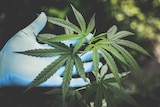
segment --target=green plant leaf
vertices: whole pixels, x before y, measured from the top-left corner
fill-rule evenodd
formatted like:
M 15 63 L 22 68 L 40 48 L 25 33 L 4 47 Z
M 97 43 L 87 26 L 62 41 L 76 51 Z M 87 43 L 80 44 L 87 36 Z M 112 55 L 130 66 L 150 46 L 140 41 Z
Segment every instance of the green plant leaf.
M 128 64 L 125 59 L 116 49 L 111 46 L 103 45 L 99 45 L 104 49 L 105 49 L 111 53 L 119 60 L 126 65 L 128 65 Z
M 100 48 L 100 50 L 99 48 L 100 52 L 106 61 L 109 67 L 115 78 L 118 83 L 120 83 L 120 78 L 118 73 L 118 69 L 116 64 L 114 60 L 110 54 L 106 51 L 104 49 Z
M 113 40 L 119 39 L 132 35 L 133 35 L 135 34 L 128 31 L 121 31 L 117 33 L 116 34 L 111 36 L 111 39 L 115 39 Z
M 109 29 L 107 32 L 108 32 L 107 35 L 108 38 L 111 39 L 113 35 L 117 32 L 117 26 L 114 25 L 110 28 Z
M 97 83 L 96 82 L 92 82 L 92 84 L 87 87 L 85 92 L 84 93 L 83 97 L 85 98 L 83 99 L 87 99 L 86 100 L 90 98 L 90 96 L 92 96 L 96 93 L 97 89 Z
M 86 31 L 86 24 L 84 19 L 80 12 L 78 11 L 71 5 L 73 11 L 75 16 L 76 16 L 76 18 L 78 22 L 83 33 Z
M 74 34 L 74 31 L 70 29 L 66 28 L 64 28 L 66 34 Z M 70 22 L 68 18 L 69 17 L 66 17 L 66 21 L 69 22 Z
M 94 44 L 99 45 L 107 45 L 114 42 L 113 40 L 107 39 L 103 39 L 98 41 Z
M 83 63 L 79 56 L 77 55 L 75 55 L 75 65 L 78 72 L 81 78 L 83 78 L 86 82 L 87 80 L 85 74 Z
M 62 35 L 58 35 L 52 38 L 48 39 L 48 41 L 55 42 L 60 42 L 66 40 L 71 40 L 81 38 L 81 36 L 76 34 L 60 34 Z
M 143 78 L 145 81 L 145 78 L 142 73 L 140 68 L 136 61 L 133 57 L 127 50 L 120 46 L 116 44 L 111 44 L 121 53 L 128 63 L 128 64 L 130 67 L 138 77 Z
M 68 21 L 58 18 L 51 17 L 47 17 L 47 20 L 51 23 L 62 27 L 70 29 L 75 32 L 77 33 L 81 33 L 81 30 L 75 25 Z
M 115 85 L 109 84 L 106 86 L 114 93 L 116 94 L 114 95 L 118 95 L 117 96 L 131 104 L 136 105 L 134 106 L 138 106 L 138 105 L 134 99 L 130 96 L 128 94 L 127 95 L 123 89 L 122 91 L 122 87 L 120 88 L 113 86 Z
M 69 88 L 70 82 L 72 78 L 73 67 L 75 67 L 79 74 L 82 79 L 87 80 L 84 70 L 83 63 L 81 59 L 77 54 L 81 50 L 82 54 L 87 52 L 91 50 L 93 51 L 92 57 L 94 68 L 94 73 L 97 80 L 93 82 L 86 87 L 85 88 L 87 89 L 85 93 L 84 98 L 86 98 L 90 100 L 94 100 L 95 107 L 102 107 L 102 101 L 104 98 L 109 107 L 115 107 L 115 96 L 117 99 L 117 96 L 126 101 L 133 104 L 137 105 L 131 97 L 127 95 L 124 91 L 120 86 L 120 82 L 123 77 L 129 74 L 128 72 L 120 73 L 118 72 L 118 68 L 114 58 L 118 59 L 122 68 L 127 65 L 126 68 L 130 67 L 134 72 L 134 73 L 142 78 L 143 76 L 139 66 L 136 61 L 133 57 L 123 46 L 136 50 L 146 55 L 149 55 L 143 48 L 136 44 L 130 41 L 121 39 L 128 36 L 133 35 L 133 33 L 127 31 L 123 31 L 117 32 L 117 26 L 113 25 L 107 32 L 99 34 L 100 35 L 95 36 L 96 30 L 93 33 L 93 35 L 90 40 L 87 41 L 87 43 L 84 43 L 87 35 L 93 31 L 95 27 L 95 13 L 91 18 L 86 29 L 86 23 L 82 14 L 78 11 L 71 5 L 73 11 L 80 28 L 72 23 L 66 17 L 66 20 L 58 18 L 47 17 L 48 22 L 59 26 L 64 28 L 66 34 L 55 35 L 51 34 L 42 34 L 38 35 L 37 39 L 41 42 L 47 44 L 54 48 L 48 49 L 39 49 L 29 50 L 22 52 L 16 52 L 22 54 L 40 57 L 48 57 L 52 56 L 59 55 L 59 57 L 40 72 L 38 76 L 34 79 L 30 85 L 26 90 L 26 91 L 33 87 L 34 87 L 42 83 L 55 74 L 58 69 L 62 66 L 66 66 L 65 67 L 63 78 L 62 89 L 62 95 L 63 99 L 70 102 L 69 106 L 73 106 L 76 98 L 82 101 L 82 97 L 78 90 L 70 90 Z M 79 39 L 75 46 L 71 46 L 69 47 L 60 41 L 70 40 L 74 39 Z M 108 68 L 102 68 L 99 74 L 99 66 L 100 58 L 103 58 L 111 73 L 107 73 Z M 94 96 L 95 96 L 95 99 L 89 99 Z M 59 106 L 63 106 L 58 101 Z M 86 105 L 88 104 L 84 101 Z
M 108 88 L 106 84 L 103 84 L 104 89 L 102 91 L 105 99 L 107 103 L 107 107 L 116 107 L 115 98 L 114 98 L 112 93 L 111 92 Z
M 67 60 L 64 72 L 63 80 L 62 87 L 62 91 L 63 99 L 67 98 L 66 97 L 66 95 L 68 91 L 70 83 L 70 81 L 72 78 L 72 74 L 74 63 L 74 57 L 73 59 L 72 55 L 68 55 L 70 56 L 66 56 L 68 57 Z
M 93 31 L 93 30 L 95 26 L 95 13 L 90 20 L 88 26 L 87 27 L 86 34 L 88 34 Z
M 15 53 L 19 53 L 23 54 L 37 57 L 49 57 L 61 54 L 66 54 L 70 52 L 68 51 L 64 51 L 57 49 L 52 49 L 54 48 L 50 49 L 39 49 L 29 50 L 22 52 L 17 52 Z
M 25 91 L 27 91 L 32 88 L 42 83 L 52 76 L 63 64 L 64 66 L 64 64 L 67 60 L 68 59 L 68 55 L 66 54 L 67 55 L 63 55 L 50 64 L 45 68 L 40 72 L 42 73 L 38 73 L 40 74 L 33 80 L 29 86 Z
M 68 103 L 68 107 L 75 107 L 76 105 L 77 104 L 81 104 L 79 105 L 83 104 L 82 100 L 83 102 L 81 94 L 79 91 L 73 89 L 69 89 L 67 94 L 66 99 Z M 78 103 L 77 101 L 78 99 Z
M 98 79 L 99 65 L 99 57 L 98 50 L 95 46 L 93 49 L 93 60 L 94 70 L 93 74 L 94 73 L 96 78 Z
M 116 42 L 117 44 L 125 46 L 136 50 L 142 53 L 142 54 L 150 56 L 148 52 L 142 48 L 142 47 L 135 43 L 127 40 L 118 40 L 120 41 Z
M 97 107 L 102 107 L 102 105 L 103 93 L 102 92 L 103 88 L 101 84 L 97 87 L 97 89 L 94 102 L 94 106 Z

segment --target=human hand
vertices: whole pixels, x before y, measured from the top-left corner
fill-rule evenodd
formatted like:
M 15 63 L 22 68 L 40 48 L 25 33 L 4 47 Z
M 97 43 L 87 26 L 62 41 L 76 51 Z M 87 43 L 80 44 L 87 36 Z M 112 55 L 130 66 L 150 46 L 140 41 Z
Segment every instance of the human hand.
M 21 30 L 17 33 L 7 42 L 3 48 L 0 53 L 0 87 L 3 86 L 28 86 L 33 80 L 43 69 L 57 58 L 57 57 L 42 58 L 30 56 L 25 55 L 16 53 L 17 52 L 19 52 L 33 49 L 37 49 L 52 48 L 46 44 L 41 44 L 36 41 L 36 37 L 41 30 L 45 27 L 47 20 L 46 14 L 42 12 L 38 17 L 38 18 L 25 28 Z M 38 86 L 46 86 L 50 87 L 55 86 L 61 86 L 62 84 L 63 79 L 61 76 L 63 75 L 64 67 L 61 67 L 57 72 L 46 81 Z M 83 86 L 89 83 L 89 79 L 88 82 L 85 81 L 81 78 L 73 78 L 70 83 L 70 87 L 78 87 Z M 85 72 L 90 72 L 93 70 L 93 66 L 92 62 L 87 62 L 89 63 L 84 63 L 84 66 Z M 81 56 L 82 61 L 85 61 L 93 59 L 92 58 L 91 52 L 89 52 Z M 73 70 L 73 75 L 77 74 L 77 72 L 75 68 Z M 75 41 L 70 41 L 72 42 L 66 42 L 66 46 L 69 43 L 75 43 Z

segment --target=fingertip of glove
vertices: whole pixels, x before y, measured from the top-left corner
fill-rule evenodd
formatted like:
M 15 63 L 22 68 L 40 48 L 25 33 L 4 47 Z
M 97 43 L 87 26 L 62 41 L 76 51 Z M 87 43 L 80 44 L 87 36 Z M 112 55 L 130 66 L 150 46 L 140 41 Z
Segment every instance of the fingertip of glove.
M 38 27 L 42 27 L 42 29 L 45 25 L 47 21 L 47 17 L 45 13 L 43 12 L 41 12 L 38 16 L 36 20 L 34 21 L 37 25 L 41 25 Z
M 47 17 L 45 13 L 43 12 L 41 12 L 35 20 L 29 25 L 24 29 L 22 29 L 26 32 L 29 32 L 27 31 L 32 32 L 36 35 L 44 28 L 47 22 Z
M 42 20 L 47 19 L 47 17 L 45 13 L 46 12 L 40 12 L 42 13 L 38 14 L 38 17 Z
M 80 78 L 75 78 L 71 80 L 70 87 L 80 87 L 85 86 L 89 84 L 90 84 L 90 79 L 89 78 L 85 78 L 88 80 L 86 82 L 84 79 Z

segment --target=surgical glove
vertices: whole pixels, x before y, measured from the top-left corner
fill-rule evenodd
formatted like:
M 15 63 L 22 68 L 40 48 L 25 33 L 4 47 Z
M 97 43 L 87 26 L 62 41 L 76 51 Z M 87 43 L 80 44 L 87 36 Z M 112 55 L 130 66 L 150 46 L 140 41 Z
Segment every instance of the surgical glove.
M 2 49 L 0 53 L 0 87 L 5 86 L 28 86 L 41 71 L 48 65 L 56 59 L 56 57 L 36 57 L 20 54 L 15 52 L 19 52 L 34 49 L 39 49 L 52 48 L 46 44 L 41 44 L 37 42 L 36 37 L 41 30 L 45 27 L 47 20 L 46 14 L 42 12 L 32 23 L 25 28 L 16 33 L 5 45 Z M 38 86 L 42 86 L 51 87 L 57 86 L 61 86 L 63 81 L 63 77 L 61 77 L 62 72 L 64 71 L 64 67 L 61 67 L 56 73 L 43 83 Z M 89 78 L 88 81 L 85 81 L 81 78 L 72 78 L 70 83 L 70 87 L 78 87 L 83 86 L 89 83 Z M 93 71 L 93 66 L 92 62 L 87 62 L 89 63 L 84 63 L 84 66 L 85 72 L 89 72 Z M 91 54 L 93 53 L 89 52 L 81 56 L 82 61 L 92 60 Z M 73 75 L 78 73 L 74 67 L 73 71 Z M 65 42 L 68 43 L 70 42 Z

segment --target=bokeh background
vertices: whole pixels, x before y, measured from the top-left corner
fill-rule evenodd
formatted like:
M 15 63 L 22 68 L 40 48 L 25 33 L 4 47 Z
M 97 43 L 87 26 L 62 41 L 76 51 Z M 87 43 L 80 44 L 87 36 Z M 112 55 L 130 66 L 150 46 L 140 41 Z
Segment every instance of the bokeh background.
M 125 80 L 123 84 L 129 94 L 143 107 L 160 107 L 160 0 L 0 0 L 0 50 L 2 48 L 9 38 L 13 36 L 14 34 L 32 22 L 42 10 L 49 16 L 65 18 L 67 15 L 72 22 L 77 23 L 73 15 L 70 5 L 71 4 L 79 10 L 88 22 L 94 13 L 96 13 L 96 27 L 97 33 L 105 32 L 113 25 L 117 25 L 118 30 L 126 30 L 135 33 L 135 35 L 131 37 L 127 38 L 139 44 L 150 53 L 153 57 L 147 57 L 141 54 L 131 51 L 136 59 L 140 65 L 144 74 L 148 78 L 146 83 L 141 82 L 140 80 L 132 76 Z M 44 89 L 33 90 L 26 96 L 21 94 L 24 88 L 4 88 L 0 90 L 0 106 L 3 107 L 47 107 L 50 103 L 48 102 L 53 100 L 52 96 L 45 96 L 40 94 Z M 52 33 L 56 34 L 63 33 L 63 29 L 53 25 L 47 23 L 46 27 L 40 33 Z M 125 103 L 118 107 L 131 107 L 131 105 L 129 106 Z

